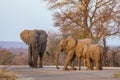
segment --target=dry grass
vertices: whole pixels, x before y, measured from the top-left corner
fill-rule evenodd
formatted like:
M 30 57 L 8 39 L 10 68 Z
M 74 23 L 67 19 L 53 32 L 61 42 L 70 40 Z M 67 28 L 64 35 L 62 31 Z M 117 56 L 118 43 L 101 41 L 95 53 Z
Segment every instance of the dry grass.
M 11 71 L 7 68 L 4 68 L 0 69 L 0 80 L 16 80 L 16 78 L 15 73 Z
M 120 78 L 120 72 L 116 73 L 112 76 L 115 78 Z

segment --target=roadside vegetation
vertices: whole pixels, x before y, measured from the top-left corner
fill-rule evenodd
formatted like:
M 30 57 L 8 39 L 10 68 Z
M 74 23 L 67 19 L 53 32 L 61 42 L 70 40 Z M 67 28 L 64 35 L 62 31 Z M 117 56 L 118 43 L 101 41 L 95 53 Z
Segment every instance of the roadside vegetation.
M 0 80 L 16 80 L 17 79 L 15 73 L 11 71 L 10 71 L 8 67 L 0 69 Z
M 0 65 L 28 65 L 28 58 L 27 47 L 26 49 L 20 48 L 11 48 L 7 49 L 7 48 L 0 47 Z M 50 57 L 49 55 L 45 53 L 43 59 L 43 64 L 46 65 L 55 65 L 56 55 L 56 50 L 59 42 L 63 36 L 58 34 L 53 33 L 49 33 L 47 48 L 48 53 L 49 51 Z M 108 46 L 106 55 L 105 59 L 106 57 L 106 66 L 109 67 L 120 67 L 120 46 L 118 47 L 110 47 Z M 63 65 L 66 57 L 66 53 L 64 51 L 61 55 L 60 53 L 60 59 L 59 57 L 60 61 L 59 59 L 60 63 L 58 64 Z M 77 62 L 76 63 L 77 65 Z
M 120 78 L 120 72 L 116 73 L 112 76 L 115 78 Z

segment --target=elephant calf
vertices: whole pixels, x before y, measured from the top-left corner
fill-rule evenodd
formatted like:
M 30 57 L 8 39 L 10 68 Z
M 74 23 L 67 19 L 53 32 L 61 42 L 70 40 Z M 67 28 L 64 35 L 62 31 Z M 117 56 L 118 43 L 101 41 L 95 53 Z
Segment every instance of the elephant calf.
M 85 54 L 87 62 L 87 68 L 88 70 L 92 70 L 94 65 L 93 61 L 94 63 L 95 61 L 96 69 L 97 70 L 102 70 L 102 61 L 103 49 L 101 45 L 97 44 L 92 44 L 88 46 L 88 50 L 86 54 Z M 84 53 L 83 52 L 83 54 L 84 54 Z

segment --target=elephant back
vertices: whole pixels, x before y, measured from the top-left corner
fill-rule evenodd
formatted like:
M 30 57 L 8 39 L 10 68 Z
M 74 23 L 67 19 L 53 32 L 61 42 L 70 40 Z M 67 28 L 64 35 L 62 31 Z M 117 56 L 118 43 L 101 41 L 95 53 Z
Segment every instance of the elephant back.
M 88 38 L 84 39 L 78 39 L 77 44 L 75 48 L 75 52 L 77 57 L 79 57 L 83 56 L 83 58 L 86 54 L 88 49 L 88 46 L 92 44 L 92 39 Z
M 38 30 L 39 35 L 39 39 L 41 43 L 46 43 L 47 41 L 47 37 L 48 37 L 47 33 L 43 30 Z
M 91 44 L 93 45 L 89 45 L 89 50 L 88 48 L 89 53 L 88 51 L 89 56 L 94 57 L 103 55 L 103 49 L 101 45 L 99 44 Z
M 33 45 L 34 43 L 36 47 L 38 46 L 42 46 L 46 45 L 47 41 L 47 37 L 48 37 L 47 33 L 43 30 L 38 30 L 36 29 L 32 31 L 30 35 L 31 36 L 30 39 L 31 44 L 33 41 Z
M 37 31 L 39 32 L 39 40 L 38 38 L 39 42 L 38 40 L 39 48 L 40 52 L 43 53 L 44 53 L 45 49 L 46 49 L 47 41 L 47 37 L 48 37 L 47 33 L 43 30 L 42 30 Z

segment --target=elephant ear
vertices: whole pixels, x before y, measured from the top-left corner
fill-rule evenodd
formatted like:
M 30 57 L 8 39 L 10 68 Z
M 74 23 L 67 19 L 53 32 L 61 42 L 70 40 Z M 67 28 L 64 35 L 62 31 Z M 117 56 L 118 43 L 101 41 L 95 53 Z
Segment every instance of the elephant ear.
M 74 38 L 70 36 L 66 39 L 66 51 L 68 51 L 76 46 L 77 42 L 78 41 Z
M 22 42 L 26 43 L 28 46 L 30 42 L 30 36 L 31 30 L 25 30 L 20 33 L 20 38 L 24 41 Z

